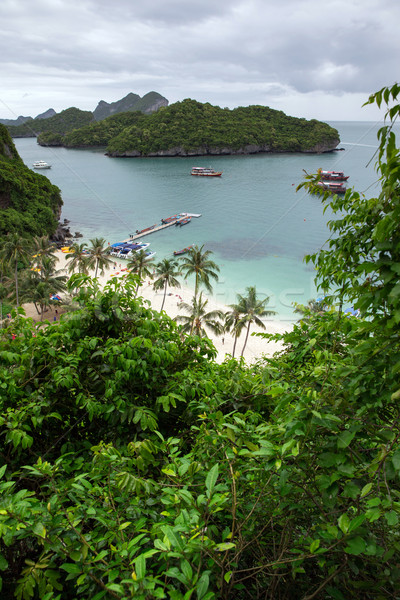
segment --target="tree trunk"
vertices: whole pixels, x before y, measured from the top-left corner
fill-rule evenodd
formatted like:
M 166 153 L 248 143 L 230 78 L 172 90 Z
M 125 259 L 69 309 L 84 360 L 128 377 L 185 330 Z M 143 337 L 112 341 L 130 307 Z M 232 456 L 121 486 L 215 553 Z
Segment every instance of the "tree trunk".
M 166 297 L 167 285 L 167 278 L 165 281 L 164 291 L 164 295 L 163 300 L 160 311 L 164 310 L 163 309 Z
M 19 307 L 19 299 L 18 280 L 18 263 L 16 259 L 15 264 L 15 279 L 16 297 L 16 306 Z
M 235 333 L 233 349 L 232 354 L 233 359 L 235 355 L 236 346 L 238 337 L 236 333 Z
M 241 356 L 242 358 L 244 353 L 244 352 L 247 342 L 249 334 L 251 322 L 249 321 L 248 327 L 247 329 L 245 341 L 242 349 Z

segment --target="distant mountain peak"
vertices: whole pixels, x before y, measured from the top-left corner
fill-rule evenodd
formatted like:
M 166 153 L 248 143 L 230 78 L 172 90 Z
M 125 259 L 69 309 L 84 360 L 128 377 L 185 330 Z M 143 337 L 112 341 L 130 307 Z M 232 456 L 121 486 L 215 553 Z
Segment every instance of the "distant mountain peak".
M 48 110 L 40 114 L 35 117 L 37 119 L 45 119 L 50 118 L 56 115 L 57 114 L 55 110 L 53 108 L 49 108 Z
M 161 106 L 168 106 L 168 100 L 156 92 L 150 92 L 141 98 L 138 94 L 130 93 L 123 98 L 117 101 L 111 103 L 101 100 L 93 112 L 94 120 L 99 121 L 118 113 L 134 111 L 138 111 L 148 113 L 156 112 Z

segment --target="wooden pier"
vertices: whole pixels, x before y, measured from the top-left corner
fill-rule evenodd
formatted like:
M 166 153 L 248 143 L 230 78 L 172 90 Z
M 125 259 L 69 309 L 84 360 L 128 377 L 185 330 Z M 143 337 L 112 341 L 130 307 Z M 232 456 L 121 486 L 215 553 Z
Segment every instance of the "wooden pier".
M 200 214 L 180 213 L 178 217 L 174 220 L 168 223 L 164 223 L 158 226 L 153 227 L 153 228 L 134 235 L 122 241 L 121 243 L 128 243 L 139 239 L 150 234 L 160 231 L 166 228 L 176 224 L 177 220 L 181 218 L 188 217 L 194 217 L 198 218 L 202 215 Z

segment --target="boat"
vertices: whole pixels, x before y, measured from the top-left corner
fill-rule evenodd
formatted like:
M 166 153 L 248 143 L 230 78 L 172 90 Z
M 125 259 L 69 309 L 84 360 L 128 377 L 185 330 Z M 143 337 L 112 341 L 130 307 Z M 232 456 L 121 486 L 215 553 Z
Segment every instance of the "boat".
M 177 251 L 173 251 L 175 252 L 173 253 L 175 256 L 182 255 L 188 252 L 193 246 L 191 245 L 187 247 Z
M 193 167 L 191 173 L 191 175 L 199 176 L 214 177 L 218 177 L 222 175 L 222 170 L 221 172 L 217 172 L 213 169 L 210 167 Z
M 161 219 L 161 222 L 164 224 L 168 224 L 173 222 L 177 220 L 180 216 L 181 215 L 176 214 L 176 215 L 163 219 Z
M 334 194 L 343 194 L 345 193 L 347 188 L 346 187 L 343 182 L 319 181 L 316 185 L 324 190 Z
M 153 230 L 157 225 L 158 224 L 154 224 L 154 225 L 141 230 L 136 230 L 136 234 L 134 235 L 137 235 Z M 133 237 L 132 235 L 131 237 Z
M 191 221 L 191 217 L 186 217 L 181 219 L 180 219 L 176 221 L 175 225 L 183 226 Z
M 138 251 L 143 250 L 149 246 L 149 243 L 131 242 L 121 242 L 112 245 L 110 255 L 119 258 L 129 258 L 132 254 L 134 252 Z
M 40 160 L 41 161 L 35 161 L 33 164 L 33 168 L 36 169 L 50 169 L 51 167 L 51 165 L 44 161 Z
M 318 173 L 323 181 L 347 181 L 349 177 L 350 176 L 345 176 L 343 171 L 331 171 L 319 169 Z

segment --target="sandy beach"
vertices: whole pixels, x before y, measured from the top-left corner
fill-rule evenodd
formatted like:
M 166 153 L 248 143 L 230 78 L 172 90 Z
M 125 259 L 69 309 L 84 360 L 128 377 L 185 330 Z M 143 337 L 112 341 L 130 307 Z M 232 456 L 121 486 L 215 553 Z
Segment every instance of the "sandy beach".
M 255 332 L 273 333 L 282 333 L 291 329 L 293 323 L 280 321 L 272 317 L 264 318 L 265 330 L 251 324 L 250 334 L 243 356 L 247 363 L 252 363 L 263 355 L 270 356 L 281 348 L 280 344 L 250 335 Z M 172 318 L 180 314 L 188 314 L 179 309 L 179 303 L 183 301 L 190 304 L 193 296 L 193 289 L 181 284 L 181 288 L 167 288 L 167 294 L 163 310 Z M 215 336 L 208 330 L 208 336 L 213 342 L 218 353 L 217 361 L 222 362 L 226 356 L 232 354 L 234 339 L 229 332 L 222 336 Z M 139 289 L 138 295 L 149 301 L 153 310 L 160 310 L 163 299 L 163 292 L 157 292 L 153 290 L 153 283 L 151 279 L 147 278 Z M 113 277 L 122 278 L 126 275 L 126 263 L 115 261 L 113 265 L 97 277 L 102 287 Z M 208 298 L 207 311 L 218 310 L 227 312 L 230 308 L 219 303 L 215 302 L 213 298 L 203 293 L 203 297 Z M 65 254 L 61 251 L 57 251 L 58 269 L 68 274 L 67 270 L 68 262 Z M 58 319 L 62 310 L 52 306 L 45 314 L 43 318 L 51 322 Z M 37 321 L 41 319 L 33 304 L 23 305 L 27 316 L 32 317 Z M 237 341 L 235 356 L 240 357 L 245 339 L 245 330 Z

